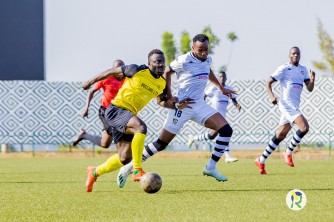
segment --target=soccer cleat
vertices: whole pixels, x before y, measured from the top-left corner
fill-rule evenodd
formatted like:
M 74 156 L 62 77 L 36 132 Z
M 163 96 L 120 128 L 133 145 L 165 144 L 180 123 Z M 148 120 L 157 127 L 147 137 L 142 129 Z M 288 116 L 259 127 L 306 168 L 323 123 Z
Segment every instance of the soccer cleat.
M 93 186 L 94 182 L 96 182 L 97 177 L 95 177 L 93 173 L 96 168 L 95 166 L 91 166 L 87 167 L 87 175 L 86 186 L 86 190 L 87 192 L 91 192 L 93 190 Z
M 284 152 L 283 151 L 282 155 L 287 165 L 290 165 L 288 166 L 294 167 L 294 164 L 292 158 L 292 154 L 287 154 Z
M 142 168 L 138 168 L 140 169 L 135 169 L 133 174 L 132 176 L 132 180 L 136 182 L 139 182 L 140 181 L 142 176 L 146 174 L 145 173 Z M 136 174 L 135 173 L 136 170 L 139 170 Z
M 189 135 L 187 145 L 189 149 L 190 149 L 194 141 L 194 139 L 192 135 Z
M 220 181 L 224 182 L 228 180 L 228 178 L 220 174 L 217 169 L 209 170 L 206 168 L 206 165 L 203 170 L 203 175 L 209 176 L 214 178 L 218 181 L 220 182 Z
M 227 158 L 226 156 L 225 161 L 225 163 L 229 163 L 236 162 L 239 160 L 237 158 L 231 157 Z
M 266 175 L 267 173 L 265 169 L 265 164 L 260 162 L 259 158 L 258 160 L 257 158 L 255 161 L 257 167 L 258 167 L 261 174 Z
M 78 133 L 78 134 L 77 138 L 73 141 L 72 145 L 75 146 L 82 140 L 83 140 L 82 136 L 87 132 L 83 129 L 80 129 Z
M 120 188 L 123 188 L 126 182 L 128 176 L 131 174 L 132 170 L 132 164 L 128 164 L 124 166 L 119 170 L 119 172 L 117 176 L 117 183 Z

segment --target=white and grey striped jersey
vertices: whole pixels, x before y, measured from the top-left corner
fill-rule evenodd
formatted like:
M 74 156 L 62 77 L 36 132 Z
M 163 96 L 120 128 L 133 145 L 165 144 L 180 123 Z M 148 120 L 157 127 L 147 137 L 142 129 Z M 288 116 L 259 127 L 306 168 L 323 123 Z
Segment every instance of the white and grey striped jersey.
M 182 100 L 188 97 L 197 101 L 203 100 L 204 96 L 204 92 L 208 81 L 208 77 L 210 73 L 210 67 L 212 60 L 210 56 L 204 61 L 202 61 L 196 58 L 191 51 L 185 54 L 178 57 L 170 64 L 170 68 L 176 72 L 178 88 L 177 93 L 177 97 Z
M 290 63 L 286 63 L 286 64 L 279 66 L 276 70 L 271 76 L 274 79 L 280 81 L 281 93 L 279 102 L 284 106 L 289 106 L 298 109 L 300 104 L 300 97 L 303 87 L 303 83 L 309 79 L 308 71 L 306 67 L 302 65 L 295 66 Z

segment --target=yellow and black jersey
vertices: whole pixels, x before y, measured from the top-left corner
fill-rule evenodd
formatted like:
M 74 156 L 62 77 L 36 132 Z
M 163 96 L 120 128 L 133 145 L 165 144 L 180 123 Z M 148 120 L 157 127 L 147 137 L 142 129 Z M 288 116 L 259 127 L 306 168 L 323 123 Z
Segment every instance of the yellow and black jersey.
M 150 71 L 148 67 L 144 65 L 141 66 L 133 65 L 122 66 L 123 73 L 126 77 L 126 78 L 122 86 L 119 90 L 117 95 L 111 102 L 112 104 L 117 106 L 128 110 L 136 114 L 152 99 L 163 93 L 166 86 L 166 80 L 162 77 L 158 76 L 154 76 Z

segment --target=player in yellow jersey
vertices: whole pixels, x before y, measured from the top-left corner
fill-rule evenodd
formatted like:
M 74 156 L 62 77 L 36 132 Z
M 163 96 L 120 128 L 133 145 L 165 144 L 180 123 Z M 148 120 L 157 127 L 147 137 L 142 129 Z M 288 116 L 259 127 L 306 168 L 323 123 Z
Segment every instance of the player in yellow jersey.
M 96 167 L 92 166 L 87 168 L 86 192 L 91 192 L 94 184 L 98 176 L 114 171 L 133 160 L 133 175 L 132 179 L 138 182 L 145 173 L 142 168 L 142 154 L 147 131 L 147 125 L 136 115 L 152 98 L 157 98 L 160 105 L 165 107 L 175 109 L 176 98 L 171 98 L 167 101 L 166 81 L 162 76 L 165 69 L 165 58 L 162 50 L 154 49 L 148 55 L 148 66 L 144 65 L 127 65 L 119 67 L 114 67 L 99 74 L 83 84 L 83 89 L 86 90 L 95 83 L 111 76 L 122 77 L 126 77 L 124 82 L 117 95 L 111 102 L 105 113 L 105 117 L 108 123 L 113 129 L 112 135 L 115 143 L 119 143 L 118 154 L 113 155 L 104 163 Z M 180 102 L 186 108 L 192 101 L 188 98 Z

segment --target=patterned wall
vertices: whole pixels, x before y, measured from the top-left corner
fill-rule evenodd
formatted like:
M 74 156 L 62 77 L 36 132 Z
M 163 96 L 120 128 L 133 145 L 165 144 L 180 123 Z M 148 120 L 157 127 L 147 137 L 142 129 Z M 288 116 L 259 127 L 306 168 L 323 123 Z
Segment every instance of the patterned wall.
M 80 128 L 84 128 L 87 132 L 98 135 L 101 131 L 101 125 L 97 117 L 100 93 L 96 95 L 89 112 L 90 118 L 85 120 L 80 115 L 81 111 L 84 106 L 87 93 L 81 89 L 81 83 L 77 82 L 68 83 L 62 82 L 30 81 L 0 81 L 0 144 L 32 143 L 37 144 L 66 144 L 71 142 Z M 280 114 L 277 106 L 271 105 L 265 90 L 265 81 L 251 80 L 247 81 L 230 81 L 226 84 L 233 85 L 239 94 L 238 100 L 242 106 L 240 113 L 230 103 L 227 118 L 234 130 L 232 141 L 236 143 L 266 143 L 277 129 Z M 316 88 L 311 94 L 304 88 L 302 95 L 301 109 L 310 123 L 310 132 L 303 142 L 328 142 L 330 137 L 334 141 L 334 78 L 316 79 Z M 168 110 L 158 106 L 153 99 L 148 106 L 141 111 L 139 115 L 148 125 L 148 134 L 146 142 L 154 141 L 158 137 Z M 189 134 L 201 133 L 208 130 L 193 122 L 188 122 L 174 140 L 173 144 L 185 144 Z M 279 84 L 274 84 L 274 91 L 279 90 Z

